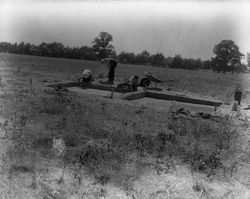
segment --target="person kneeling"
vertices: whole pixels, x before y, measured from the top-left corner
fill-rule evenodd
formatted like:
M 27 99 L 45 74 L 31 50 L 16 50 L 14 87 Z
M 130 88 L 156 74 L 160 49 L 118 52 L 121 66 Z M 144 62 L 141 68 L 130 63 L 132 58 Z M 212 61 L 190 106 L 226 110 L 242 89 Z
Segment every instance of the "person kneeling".
M 123 83 L 117 85 L 119 86 L 116 87 L 120 88 L 124 87 L 128 87 L 130 90 L 131 91 L 137 91 L 138 84 L 139 78 L 137 75 L 133 75 L 135 76 L 129 77 L 131 78 L 127 81 Z
M 85 69 L 82 74 L 80 81 L 83 82 L 89 83 L 93 81 L 94 81 L 94 80 L 91 70 L 87 69 Z

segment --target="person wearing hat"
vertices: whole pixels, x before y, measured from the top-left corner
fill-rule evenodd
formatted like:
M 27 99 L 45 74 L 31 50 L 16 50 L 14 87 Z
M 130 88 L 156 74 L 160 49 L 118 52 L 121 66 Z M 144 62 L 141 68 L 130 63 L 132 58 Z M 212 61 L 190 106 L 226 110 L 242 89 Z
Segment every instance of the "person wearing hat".
M 112 58 L 106 58 L 101 60 L 101 64 L 105 64 L 108 68 L 109 70 L 108 77 L 108 81 L 104 82 L 102 82 L 100 83 L 107 84 L 112 84 L 110 85 L 114 84 L 115 69 L 118 63 L 118 61 Z

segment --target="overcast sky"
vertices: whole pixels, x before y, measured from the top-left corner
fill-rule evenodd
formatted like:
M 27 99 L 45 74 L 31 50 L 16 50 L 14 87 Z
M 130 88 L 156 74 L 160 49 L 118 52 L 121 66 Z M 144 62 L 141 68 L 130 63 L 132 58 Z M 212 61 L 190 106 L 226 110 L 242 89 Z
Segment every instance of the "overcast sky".
M 115 49 L 118 53 L 122 51 L 139 53 L 143 50 L 147 50 L 151 53 L 161 52 L 168 56 L 173 56 L 179 53 L 182 57 L 193 58 L 199 58 L 206 59 L 214 56 L 212 52 L 214 45 L 224 39 L 233 39 L 243 53 L 250 52 L 250 3 L 247 1 L 165 1 L 117 1 L 61 1 L 57 0 L 51 1 L 28 0 L 8 1 L 0 0 L 0 41 L 17 42 L 23 41 L 38 44 L 42 42 L 51 42 L 56 41 L 61 42 L 65 45 L 70 47 L 75 46 L 90 45 L 94 38 L 102 31 L 106 31 L 113 35 Z

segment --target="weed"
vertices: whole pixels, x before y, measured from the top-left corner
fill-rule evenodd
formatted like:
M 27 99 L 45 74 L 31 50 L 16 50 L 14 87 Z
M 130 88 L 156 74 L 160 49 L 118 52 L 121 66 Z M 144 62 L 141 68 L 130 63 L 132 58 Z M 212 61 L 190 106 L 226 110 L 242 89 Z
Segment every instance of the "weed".
M 193 170 L 198 171 L 207 172 L 209 176 L 215 173 L 215 170 L 223 167 L 220 157 L 221 150 L 227 150 L 235 136 L 235 132 L 230 130 L 230 126 L 228 122 L 219 123 L 216 121 L 195 117 L 182 109 L 176 110 L 174 104 L 171 105 L 169 113 L 169 131 L 159 133 L 155 136 L 140 134 L 134 134 L 135 148 L 141 153 L 146 152 L 150 154 L 158 154 L 158 157 L 177 156 L 181 158 L 184 162 L 188 162 Z
M 14 164 L 10 166 L 9 173 L 9 178 L 11 178 L 18 174 L 19 173 L 33 173 L 31 174 L 35 175 L 35 169 L 34 167 L 30 165 L 18 164 Z

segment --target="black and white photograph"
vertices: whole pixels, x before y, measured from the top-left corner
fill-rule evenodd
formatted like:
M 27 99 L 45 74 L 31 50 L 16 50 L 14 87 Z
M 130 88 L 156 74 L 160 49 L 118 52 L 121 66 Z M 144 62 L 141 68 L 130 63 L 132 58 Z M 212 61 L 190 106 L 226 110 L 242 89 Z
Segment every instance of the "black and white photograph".
M 250 1 L 244 0 L 79 0 L 0 0 L 0 199 L 250 199 Z

